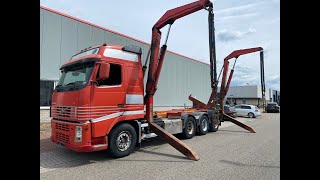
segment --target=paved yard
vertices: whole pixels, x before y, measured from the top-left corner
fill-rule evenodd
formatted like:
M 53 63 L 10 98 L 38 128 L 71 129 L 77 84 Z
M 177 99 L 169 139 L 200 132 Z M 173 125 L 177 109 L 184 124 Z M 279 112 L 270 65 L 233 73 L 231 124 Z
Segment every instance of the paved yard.
M 50 124 L 40 125 L 40 168 L 40 173 L 41 179 L 280 179 L 280 114 L 264 114 L 260 117 L 255 119 L 243 118 L 237 118 L 241 121 L 254 128 L 257 133 L 253 134 L 236 126 L 229 122 L 224 122 L 218 132 L 208 134 L 204 136 L 197 136 L 188 140 L 182 140 L 189 145 L 200 155 L 200 161 L 192 161 L 187 159 L 179 152 L 164 142 L 159 138 L 155 138 L 142 144 L 142 148 L 138 149 L 129 156 L 118 159 L 111 158 L 106 151 L 87 153 L 79 153 L 71 151 L 50 142 Z

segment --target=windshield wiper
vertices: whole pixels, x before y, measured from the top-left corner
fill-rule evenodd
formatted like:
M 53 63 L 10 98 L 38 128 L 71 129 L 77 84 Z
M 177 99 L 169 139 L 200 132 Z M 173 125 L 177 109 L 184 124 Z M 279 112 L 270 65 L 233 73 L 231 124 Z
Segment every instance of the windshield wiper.
M 75 89 L 79 87 L 76 85 L 76 82 L 71 82 L 67 84 L 64 86 L 72 85 L 73 85 L 73 86 Z
M 59 92 L 60 91 L 60 87 L 63 85 L 57 85 L 54 90 L 55 91 Z
M 67 84 L 64 86 L 71 85 L 75 85 L 75 82 L 71 82 Z

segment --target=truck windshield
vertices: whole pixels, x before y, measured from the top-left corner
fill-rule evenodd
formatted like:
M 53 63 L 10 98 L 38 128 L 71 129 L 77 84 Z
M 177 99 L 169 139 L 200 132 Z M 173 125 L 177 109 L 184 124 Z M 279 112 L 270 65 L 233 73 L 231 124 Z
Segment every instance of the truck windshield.
M 88 63 L 72 66 L 68 66 L 62 69 L 62 74 L 58 83 L 56 87 L 55 91 L 61 92 L 62 91 L 67 91 L 78 90 L 85 87 L 88 83 L 89 79 L 91 75 L 94 63 L 92 62 Z

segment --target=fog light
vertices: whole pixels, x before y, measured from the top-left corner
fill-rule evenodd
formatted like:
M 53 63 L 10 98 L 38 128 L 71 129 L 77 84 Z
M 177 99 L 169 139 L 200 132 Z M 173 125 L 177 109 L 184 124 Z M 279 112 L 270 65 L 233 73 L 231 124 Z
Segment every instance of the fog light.
M 75 142 L 82 142 L 82 126 L 76 126 L 75 137 Z

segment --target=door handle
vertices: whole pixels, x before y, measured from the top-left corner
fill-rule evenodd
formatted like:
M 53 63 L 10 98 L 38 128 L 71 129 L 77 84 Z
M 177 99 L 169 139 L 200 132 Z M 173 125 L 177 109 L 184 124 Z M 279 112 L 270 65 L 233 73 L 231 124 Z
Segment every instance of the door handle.
M 118 107 L 124 107 L 124 104 L 118 104 Z

